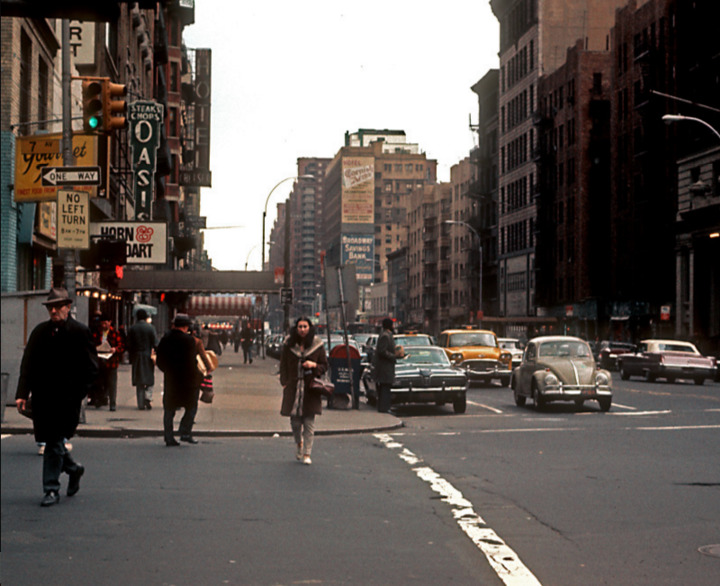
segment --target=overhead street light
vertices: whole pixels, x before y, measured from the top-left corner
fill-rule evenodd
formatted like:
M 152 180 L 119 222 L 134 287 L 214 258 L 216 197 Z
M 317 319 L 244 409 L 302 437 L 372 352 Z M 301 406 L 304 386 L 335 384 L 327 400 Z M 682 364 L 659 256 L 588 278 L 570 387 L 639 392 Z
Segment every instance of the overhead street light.
M 468 223 L 463 221 L 446 220 L 442 223 L 453 225 L 460 225 L 472 231 L 478 239 L 479 261 L 479 279 L 478 302 L 478 316 L 481 320 L 483 315 L 482 310 L 483 303 L 482 299 L 483 289 L 483 250 L 481 237 L 477 230 Z
M 662 116 L 662 120 L 668 125 L 674 122 L 685 121 L 691 121 L 699 123 L 705 126 L 709 129 L 720 139 L 720 133 L 711 125 L 705 121 L 699 118 L 681 115 L 682 114 L 667 114 Z
M 265 237 L 265 230 L 267 210 L 270 197 L 277 187 L 278 187 L 283 183 L 290 180 L 305 179 L 315 179 L 314 175 L 308 174 L 303 175 L 287 177 L 278 182 L 270 191 L 265 202 L 262 220 L 262 239 L 261 243 L 262 251 L 262 263 L 261 270 L 265 270 L 265 250 L 266 246 Z

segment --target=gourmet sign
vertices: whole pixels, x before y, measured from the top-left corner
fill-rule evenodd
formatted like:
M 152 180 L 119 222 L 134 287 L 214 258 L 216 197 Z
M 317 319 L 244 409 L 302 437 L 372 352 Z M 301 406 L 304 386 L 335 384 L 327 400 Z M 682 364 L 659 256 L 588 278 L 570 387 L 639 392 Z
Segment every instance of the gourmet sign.
M 126 245 L 127 264 L 165 264 L 167 260 L 167 224 L 163 222 L 99 222 L 90 224 L 91 238 L 98 238 L 124 241 Z

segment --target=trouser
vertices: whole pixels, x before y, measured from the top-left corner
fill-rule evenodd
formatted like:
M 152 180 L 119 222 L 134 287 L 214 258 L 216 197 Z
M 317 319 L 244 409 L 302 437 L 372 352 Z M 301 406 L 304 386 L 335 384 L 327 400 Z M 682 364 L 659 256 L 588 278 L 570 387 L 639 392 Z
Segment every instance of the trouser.
M 69 474 L 77 470 L 78 464 L 73 460 L 65 446 L 63 437 L 57 440 L 50 440 L 45 443 L 45 451 L 43 457 L 43 472 L 42 479 L 44 492 L 54 491 L 59 492 L 60 488 L 60 474 L 64 472 Z
M 98 393 L 97 398 L 100 400 L 94 404 L 98 406 L 106 404 L 109 400 L 109 406 L 114 409 L 116 407 L 117 393 L 117 368 L 113 368 L 101 367 L 100 370 L 98 382 Z
M 197 412 L 197 404 L 191 408 L 185 407 L 185 410 L 179 424 L 179 433 L 181 437 L 187 437 L 191 436 L 194 423 L 194 418 Z M 163 419 L 164 427 L 164 438 L 166 442 L 171 442 L 174 438 L 173 428 L 174 426 L 174 419 L 177 409 L 165 407 Z
M 315 415 L 302 417 L 294 416 L 290 416 L 291 427 L 296 444 L 302 443 L 303 447 L 303 455 L 310 456 L 312 451 L 315 427 Z
M 136 385 L 136 389 L 137 405 L 139 410 L 144 410 L 147 402 L 151 402 L 153 394 L 153 385 Z
M 378 393 L 377 404 L 377 408 L 379 412 L 388 412 L 391 406 L 392 401 L 391 388 L 391 383 L 378 383 L 377 386 Z
M 243 346 L 243 350 L 244 362 L 245 363 L 249 362 L 252 363 L 252 346 L 248 346 L 248 347 Z

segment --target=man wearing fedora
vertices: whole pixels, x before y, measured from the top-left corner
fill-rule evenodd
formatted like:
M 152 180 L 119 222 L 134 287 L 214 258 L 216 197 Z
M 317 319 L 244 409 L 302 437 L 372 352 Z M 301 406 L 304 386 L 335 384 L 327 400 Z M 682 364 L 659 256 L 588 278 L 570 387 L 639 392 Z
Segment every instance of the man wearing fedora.
M 180 441 L 192 444 L 199 443 L 191 434 L 198 407 L 199 392 L 203 376 L 198 367 L 198 355 L 208 370 L 212 372 L 212 364 L 208 358 L 201 340 L 193 336 L 189 331 L 192 321 L 188 315 L 180 313 L 175 316 L 172 329 L 162 337 L 157 349 L 157 366 L 164 374 L 163 409 L 164 438 L 167 447 L 179 446 L 174 436 L 174 418 L 177 410 L 182 407 L 184 412 L 179 424 Z
M 79 421 L 82 399 L 86 397 L 98 373 L 98 358 L 90 329 L 73 318 L 70 314 L 72 300 L 64 288 L 52 288 L 45 303 L 51 319 L 36 326 L 30 336 L 23 355 L 16 395 L 16 407 L 21 411 L 25 410 L 31 397 L 33 424 L 36 440 L 46 444 L 43 456 L 43 471 L 42 478 L 44 494 L 41 506 L 51 506 L 59 503 L 60 476 L 63 471 L 69 475 L 67 497 L 78 493 L 80 480 L 85 471 L 84 467 L 73 460 L 65 446 L 64 439 L 74 436 Z

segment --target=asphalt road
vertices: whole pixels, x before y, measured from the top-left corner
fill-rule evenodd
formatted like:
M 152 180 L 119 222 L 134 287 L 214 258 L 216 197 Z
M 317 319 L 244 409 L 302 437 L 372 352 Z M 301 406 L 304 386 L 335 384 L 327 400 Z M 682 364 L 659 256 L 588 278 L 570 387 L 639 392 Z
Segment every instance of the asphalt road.
M 509 388 L 472 388 L 466 415 L 454 415 L 451 408 L 412 406 L 399 410 L 407 427 L 389 434 L 318 437 L 311 467 L 296 463 L 290 438 L 201 438 L 200 445 L 168 449 L 156 438 L 124 439 L 76 438 L 74 455 L 88 467 L 79 494 L 47 509 L 39 508 L 41 463 L 30 435 L 2 439 L 2 583 L 7 586 L 31 584 L 166 585 L 229 584 L 507 584 L 718 584 L 720 558 L 702 554 L 700 548 L 720 542 L 720 386 L 619 381 L 612 411 L 603 415 L 592 402 L 579 412 L 573 405 L 552 405 L 541 413 L 515 406 Z

